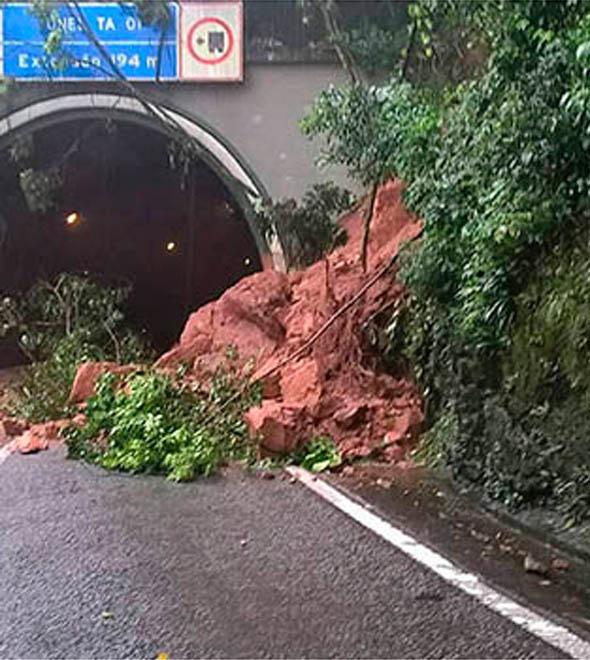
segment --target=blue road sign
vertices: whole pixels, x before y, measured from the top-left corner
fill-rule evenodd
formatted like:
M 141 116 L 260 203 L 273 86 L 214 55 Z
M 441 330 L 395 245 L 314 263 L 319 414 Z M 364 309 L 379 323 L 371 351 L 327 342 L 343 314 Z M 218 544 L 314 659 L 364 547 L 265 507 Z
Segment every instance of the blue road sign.
M 170 2 L 172 19 L 163 38 L 159 29 L 142 25 L 134 4 L 98 3 L 80 4 L 84 20 L 80 20 L 73 8 L 62 4 L 49 21 L 45 29 L 41 29 L 38 19 L 32 12 L 30 3 L 7 3 L 2 6 L 2 48 L 4 63 L 4 76 L 19 79 L 37 80 L 51 78 L 63 80 L 98 79 L 113 79 L 113 72 L 108 60 L 91 42 L 84 27 L 85 22 L 104 47 L 104 51 L 124 76 L 130 80 L 155 80 L 159 65 L 160 78 L 164 80 L 176 80 L 178 76 L 178 5 Z M 62 44 L 58 53 L 50 56 L 45 51 L 44 47 L 47 34 L 58 29 L 62 34 Z

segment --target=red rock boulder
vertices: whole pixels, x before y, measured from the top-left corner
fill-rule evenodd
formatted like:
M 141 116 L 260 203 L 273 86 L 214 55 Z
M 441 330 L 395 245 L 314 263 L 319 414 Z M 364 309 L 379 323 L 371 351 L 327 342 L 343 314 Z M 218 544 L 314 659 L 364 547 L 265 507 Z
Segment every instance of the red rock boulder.
M 0 412 L 0 445 L 9 443 L 13 438 L 22 434 L 31 426 L 25 421 L 4 415 Z
M 278 313 L 288 302 L 291 294 L 289 279 L 286 274 L 272 271 L 265 271 L 248 276 L 226 291 L 219 299 L 204 306 L 190 316 L 177 345 L 157 360 L 155 368 L 172 367 L 183 364 L 194 367 L 197 372 L 204 373 L 215 371 L 214 364 L 209 369 L 207 355 L 213 361 L 230 346 L 234 347 L 243 362 L 253 358 L 257 363 L 264 361 L 284 341 L 285 330 Z M 195 365 L 196 358 L 200 358 L 199 363 Z
M 307 440 L 306 429 L 309 423 L 303 406 L 288 406 L 275 401 L 263 401 L 262 405 L 251 409 L 244 415 L 251 437 L 259 442 L 260 448 L 272 454 L 287 454 L 296 449 L 298 445 Z
M 111 373 L 117 376 L 125 376 L 135 371 L 137 367 L 133 365 L 121 365 L 111 362 L 85 362 L 80 365 L 76 374 L 71 390 L 68 401 L 71 404 L 79 404 L 85 402 L 96 393 L 95 388 L 98 381 L 101 376 L 106 373 Z

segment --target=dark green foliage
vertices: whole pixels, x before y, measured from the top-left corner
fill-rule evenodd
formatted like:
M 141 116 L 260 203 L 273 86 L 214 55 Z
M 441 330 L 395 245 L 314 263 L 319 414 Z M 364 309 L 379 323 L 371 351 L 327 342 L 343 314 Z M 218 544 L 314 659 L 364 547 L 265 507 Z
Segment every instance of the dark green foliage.
M 432 163 L 434 141 L 438 140 L 440 119 L 440 112 L 435 106 L 418 101 L 423 95 L 408 84 L 396 83 L 381 87 L 357 85 L 341 89 L 331 88 L 322 92 L 311 111 L 300 123 L 304 134 L 310 137 L 321 134 L 325 141 L 325 147 L 319 161 L 320 165 L 336 164 L 345 166 L 351 175 L 364 184 L 382 181 L 401 169 L 409 171 L 418 171 Z
M 576 392 L 586 404 L 590 403 L 590 365 L 588 358 L 590 347 L 590 233 L 586 226 L 566 228 L 564 236 L 556 238 L 555 243 L 543 252 L 528 286 L 515 300 L 515 319 L 510 350 L 505 364 L 506 378 L 516 398 L 539 405 L 550 399 Z
M 350 20 L 350 26 L 344 26 L 339 36 L 339 41 L 362 70 L 371 75 L 390 71 L 400 60 L 407 45 L 407 14 L 404 6 L 400 3 L 382 3 L 376 7 L 381 11 L 374 15 L 366 15 L 355 17 L 354 25 Z
M 574 169 L 574 178 L 585 176 L 586 164 L 579 154 L 577 133 L 563 124 L 559 111 L 560 94 L 553 81 L 563 75 L 561 64 L 562 52 L 552 52 L 539 59 L 535 68 L 523 73 L 521 78 L 510 85 L 500 84 L 491 73 L 478 83 L 470 85 L 462 95 L 459 108 L 450 113 L 434 168 L 417 179 L 408 191 L 407 203 L 427 220 L 427 238 L 423 249 L 405 271 L 406 279 L 418 294 L 433 296 L 445 304 L 459 334 L 471 345 L 500 346 L 506 343 L 513 312 L 511 294 L 519 275 L 519 259 L 525 250 L 544 241 L 552 229 L 578 212 L 578 200 L 570 200 L 569 183 L 554 171 L 554 163 L 563 162 L 564 172 Z M 548 139 L 554 129 L 560 132 L 558 141 Z
M 391 27 L 385 28 L 374 23 L 365 22 L 357 27 L 344 32 L 342 36 L 342 42 L 362 68 L 371 74 L 390 70 L 400 57 L 407 40 L 406 29 L 395 30 Z
M 430 427 L 421 440 L 416 457 L 432 466 L 448 466 L 455 478 L 475 484 L 489 497 L 500 501 L 507 506 L 516 507 L 526 504 L 543 504 L 554 500 L 562 478 L 570 470 L 562 441 L 548 433 L 538 423 L 538 408 L 517 415 L 502 386 L 502 370 L 495 354 L 462 345 L 449 332 L 449 326 L 437 310 L 413 299 L 389 327 L 391 356 L 398 360 L 402 357 L 413 369 L 413 373 L 423 392 L 426 403 L 426 411 Z
M 232 369 L 228 371 L 219 371 L 207 386 L 193 389 L 164 375 L 150 372 L 133 375 L 127 379 L 124 388 L 115 388 L 115 379 L 111 374 L 102 378 L 97 388 L 97 394 L 89 400 L 86 411 L 87 421 L 83 427 L 72 425 L 64 432 L 70 457 L 84 459 L 110 469 L 137 473 L 141 472 L 166 474 L 169 479 L 176 481 L 188 481 L 199 475 L 211 475 L 229 460 L 251 458 L 253 449 L 248 439 L 242 413 L 260 400 L 258 389 L 250 386 Z
M 60 418 L 67 414 L 67 399 L 78 367 L 82 362 L 103 359 L 105 352 L 98 346 L 86 344 L 75 335 L 57 340 L 53 353 L 43 361 L 33 363 L 26 368 L 20 385 L 16 393 L 16 397 L 12 412 L 18 416 L 34 422 Z
M 424 391 L 429 428 L 418 454 L 430 462 L 448 465 L 456 477 L 481 487 L 489 496 L 511 507 L 551 503 L 576 521 L 589 514 L 590 424 L 586 422 L 590 376 L 587 359 L 590 324 L 589 246 L 587 223 L 590 216 L 590 86 L 590 2 L 552 2 L 541 0 L 491 0 L 484 2 L 422 0 L 409 5 L 411 21 L 421 31 L 420 44 L 437 44 L 437 31 L 460 29 L 490 55 L 478 78 L 441 90 L 400 82 L 399 74 L 381 88 L 352 87 L 324 92 L 302 125 L 307 135 L 324 137 L 327 162 L 344 165 L 365 184 L 396 175 L 407 181 L 405 203 L 426 221 L 421 245 L 403 255 L 401 273 L 413 292 L 404 310 L 396 314 L 389 327 L 389 359 L 409 367 Z
M 128 327 L 124 320 L 123 307 L 129 294 L 129 288 L 124 286 L 112 287 L 103 286 L 89 277 L 62 273 L 53 282 L 41 281 L 20 297 L 5 297 L 0 303 L 0 332 L 1 336 L 16 335 L 21 348 L 33 363 L 27 368 L 14 413 L 35 421 L 60 417 L 65 414 L 68 394 L 78 366 L 81 362 L 93 360 L 113 360 L 119 362 L 138 362 L 148 359 L 151 355 L 146 341 Z
M 86 410 L 86 422 L 82 427 L 72 424 L 64 431 L 69 457 L 95 463 L 107 469 L 136 473 L 164 474 L 173 481 L 189 481 L 200 475 L 209 476 L 233 459 L 255 463 L 255 446 L 249 438 L 243 416 L 247 409 L 261 402 L 260 388 L 252 385 L 239 374 L 236 361 L 231 358 L 204 387 L 189 387 L 179 373 L 177 379 L 150 371 L 133 374 L 122 384 L 110 373 L 102 377 L 97 386 L 97 394 L 89 400 Z M 329 437 L 316 437 L 293 455 L 270 461 L 257 461 L 259 467 L 281 467 L 288 464 L 299 465 L 315 473 L 342 465 L 340 452 Z
M 516 315 L 510 348 L 502 352 L 476 349 L 457 340 L 447 317 L 430 302 L 412 297 L 392 321 L 388 329 L 390 360 L 409 365 L 424 394 L 429 427 L 415 456 L 432 466 L 448 466 L 456 478 L 475 484 L 489 497 L 513 508 L 525 505 L 552 505 L 562 510 L 568 521 L 577 522 L 588 516 L 590 459 L 590 420 L 587 414 L 589 381 L 585 346 L 588 339 L 587 311 L 590 280 L 586 275 L 588 264 L 588 233 L 584 228 L 562 240 L 536 260 L 537 268 L 529 276 L 530 283 L 516 299 Z
M 130 293 L 130 286 L 104 286 L 90 276 L 62 273 L 52 281 L 39 281 L 24 295 L 4 298 L 0 304 L 0 330 L 3 335 L 16 331 L 21 348 L 33 361 L 42 361 L 51 356 L 57 343 L 64 337 L 75 337 L 79 343 L 89 346 L 103 346 L 106 353 L 113 354 L 120 360 L 125 360 L 130 348 L 131 339 L 124 322 L 123 307 Z
M 267 205 L 258 215 L 258 223 L 266 238 L 270 239 L 276 234 L 281 242 L 286 258 L 288 267 L 303 267 L 318 261 L 326 253 L 345 242 L 347 233 L 336 223 L 340 215 L 352 206 L 354 198 L 350 192 L 331 183 L 315 184 L 309 191 L 307 191 L 300 204 L 293 199 L 284 200 Z
M 323 92 L 302 126 L 307 136 L 321 135 L 327 143 L 323 161 L 344 165 L 365 184 L 398 175 L 408 182 L 406 203 L 426 221 L 426 236 L 421 250 L 405 269 L 405 277 L 417 293 L 435 298 L 446 306 L 457 332 L 471 345 L 501 346 L 506 343 L 513 311 L 512 293 L 522 252 L 544 241 L 554 228 L 587 208 L 589 168 L 584 136 L 590 124 L 580 97 L 585 77 L 583 44 L 590 39 L 590 29 L 585 30 L 579 2 L 566 9 L 554 7 L 565 3 L 490 2 L 484 14 L 473 11 L 469 17 L 480 26 L 485 19 L 487 41 L 496 47 L 481 78 L 438 94 L 395 79 L 383 87 L 356 86 Z

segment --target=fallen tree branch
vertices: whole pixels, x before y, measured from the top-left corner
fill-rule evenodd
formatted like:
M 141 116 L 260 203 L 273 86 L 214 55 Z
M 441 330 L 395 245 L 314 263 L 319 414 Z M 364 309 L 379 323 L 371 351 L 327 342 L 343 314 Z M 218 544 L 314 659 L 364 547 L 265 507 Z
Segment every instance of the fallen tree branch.
M 103 321 L 102 325 L 109 336 L 109 337 L 113 343 L 115 350 L 115 359 L 117 363 L 121 363 L 121 355 L 120 344 L 116 336 L 112 330 L 107 323 Z
M 188 144 L 192 152 L 192 156 L 207 161 L 205 157 L 206 150 L 197 139 L 190 135 L 171 113 L 169 109 L 159 101 L 141 90 L 126 77 L 110 56 L 108 51 L 97 36 L 85 16 L 80 4 L 79 0 L 71 0 L 66 6 L 70 16 L 74 18 L 79 28 L 85 35 L 100 56 L 106 67 L 93 64 L 94 68 L 101 71 L 130 94 L 142 107 L 148 116 L 155 120 L 168 136 L 180 144 Z M 228 170 L 225 174 L 246 194 L 253 192 L 247 185 Z M 159 71 L 155 81 L 158 82 Z M 158 58 L 158 68 L 160 57 L 160 52 Z
M 366 292 L 394 266 L 398 258 L 398 254 L 396 254 L 362 286 L 360 290 L 346 303 L 339 308 L 301 347 L 278 363 L 271 368 L 268 372 L 264 373 L 250 384 L 254 384 L 268 377 L 283 368 L 287 364 L 300 358 L 321 338 L 334 323 L 361 299 Z
M 364 84 L 364 77 L 361 69 L 358 65 L 351 51 L 345 44 L 343 37 L 342 32 L 337 16 L 337 7 L 333 0 L 316 0 L 316 4 L 324 21 L 325 27 L 334 48 L 342 66 L 349 76 L 353 85 Z

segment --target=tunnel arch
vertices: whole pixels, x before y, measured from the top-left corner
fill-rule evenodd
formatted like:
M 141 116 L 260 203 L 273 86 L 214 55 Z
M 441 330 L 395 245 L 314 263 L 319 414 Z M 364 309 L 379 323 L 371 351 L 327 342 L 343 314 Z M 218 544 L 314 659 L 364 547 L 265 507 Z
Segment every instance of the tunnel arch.
M 145 278 L 135 287 L 137 294 L 130 303 L 133 307 L 130 320 L 137 326 L 148 330 L 156 348 L 165 349 L 178 337 L 184 321 L 180 319 L 180 315 L 186 315 L 199 306 L 215 298 L 247 272 L 239 276 L 233 269 L 232 254 L 240 250 L 245 236 L 249 235 L 251 264 L 247 269 L 251 272 L 265 268 L 284 269 L 284 263 L 279 244 L 269 245 L 260 234 L 255 218 L 257 205 L 269 198 L 264 186 L 236 149 L 207 123 L 167 105 L 165 109 L 182 128 L 200 144 L 201 148 L 195 170 L 205 177 L 201 182 L 215 179 L 222 193 L 234 209 L 234 217 L 241 223 L 236 234 L 219 228 L 215 211 L 211 217 L 207 203 L 203 205 L 204 215 L 196 215 L 204 221 L 199 224 L 201 236 L 208 237 L 207 225 L 213 229 L 211 238 L 206 238 L 204 244 L 212 257 L 214 270 L 225 273 L 226 283 L 220 288 L 221 282 L 215 283 L 215 290 L 208 291 L 206 297 L 192 302 L 193 307 L 175 306 L 173 322 L 169 320 L 173 315 L 169 314 L 162 323 L 143 325 L 146 320 L 144 312 L 149 303 L 144 296 L 146 289 Z M 152 116 L 135 98 L 112 92 L 78 92 L 65 94 L 54 89 L 50 95 L 44 94 L 40 97 L 34 88 L 23 88 L 10 99 L 10 107 L 6 102 L 0 111 L 0 153 L 8 154 L 8 149 L 18 137 L 35 136 L 35 144 L 39 136 L 62 134 L 81 124 L 99 123 L 109 118 L 119 127 L 135 127 L 134 131 L 147 137 L 146 143 L 167 144 L 170 133 L 162 123 Z M 14 286 L 14 282 L 23 282 L 21 261 L 14 262 L 14 246 L 18 243 L 15 235 L 10 245 L 0 239 L 5 254 L 10 256 L 0 268 L 1 279 L 0 288 L 10 295 L 26 290 L 27 283 Z M 31 272 L 38 268 L 35 256 L 37 247 L 23 241 L 18 249 L 20 258 L 24 255 Z M 138 172 L 136 181 L 151 180 L 151 154 L 144 150 L 146 164 L 142 166 L 143 178 Z M 145 253 L 144 260 L 150 264 L 150 245 L 143 235 L 137 251 Z M 7 348 L 0 340 L 0 364 L 7 354 L 10 365 L 13 356 L 12 348 Z M 110 275 L 109 268 L 90 264 L 88 268 L 90 273 Z M 71 266 L 71 259 L 68 266 L 65 261 L 63 271 L 80 272 L 87 266 Z M 197 265 L 196 272 L 201 276 L 206 273 L 204 281 L 211 280 L 205 266 Z M 9 205 L 1 211 L 10 210 L 7 227 L 12 224 L 14 217 L 14 207 Z M 41 248 L 47 256 L 54 254 L 54 242 L 49 250 L 46 242 Z M 5 173 L 18 178 L 16 173 L 10 174 L 10 166 L 8 158 L 2 166 Z M 168 336 L 171 325 L 179 323 L 174 333 Z M 52 154 L 54 151 L 39 147 L 42 153 Z M 43 263 L 43 273 L 54 272 Z M 154 173 L 158 191 L 161 179 Z M 161 104 L 153 104 L 152 109 L 157 112 Z M 181 237 L 180 255 L 185 254 Z M 220 248 L 224 253 L 221 259 L 217 258 Z M 60 257 L 48 257 L 46 262 L 50 262 Z M 78 233 L 78 247 L 83 234 Z M 200 285 L 196 283 L 197 293 L 201 293 Z M 182 290 L 182 280 L 178 279 L 180 285 L 177 289 Z M 228 246 L 227 252 L 222 248 L 223 244 Z M 166 211 L 160 221 L 165 221 Z M 3 183 L 8 181 L 3 174 Z M 86 229 L 93 225 L 91 220 Z M 164 173 L 164 180 L 169 176 Z M 145 172 L 150 173 L 146 179 Z M 15 262 L 18 267 L 13 269 Z
M 205 120 L 168 104 L 149 101 L 150 110 L 159 115 L 166 113 L 190 136 L 198 142 L 202 149 L 201 158 L 222 181 L 242 210 L 257 247 L 262 262 L 265 266 L 285 271 L 285 261 L 280 242 L 276 239 L 269 244 L 261 234 L 255 220 L 256 210 L 261 203 L 269 200 L 269 195 L 264 185 L 236 148 Z M 26 102 L 19 107 L 8 110 L 0 120 L 0 150 L 5 148 L 17 136 L 35 132 L 41 129 L 77 119 L 108 118 L 139 124 L 163 134 L 167 133 L 163 126 L 137 98 L 112 91 L 54 93 L 35 100 Z

